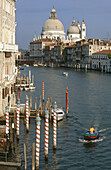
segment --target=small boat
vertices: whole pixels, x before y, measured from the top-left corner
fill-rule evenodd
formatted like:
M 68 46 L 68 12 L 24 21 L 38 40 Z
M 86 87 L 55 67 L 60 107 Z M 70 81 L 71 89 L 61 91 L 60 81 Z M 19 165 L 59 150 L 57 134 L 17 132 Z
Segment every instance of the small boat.
M 68 76 L 68 72 L 63 72 L 64 77 L 65 76 Z
M 54 68 L 53 63 L 50 63 L 46 66 L 49 67 L 53 68 L 53 66 Z
M 21 66 L 19 66 L 19 70 L 23 70 L 25 69 Z
M 34 87 L 32 83 L 29 87 L 29 90 L 35 90 L 36 87 L 35 86 Z
M 29 87 L 25 87 L 25 91 L 28 91 L 29 89 Z
M 33 66 L 37 66 L 39 65 L 35 63 L 34 65 L 33 63 Z
M 89 130 L 88 132 L 87 132 L 84 134 L 83 135 L 85 140 L 90 140 L 88 141 L 93 140 L 94 140 L 99 138 L 99 134 L 98 131 L 96 131 L 92 133 L 91 134 Z
M 56 113 L 56 117 L 57 121 L 63 120 L 65 114 L 62 108 L 57 108 Z M 52 115 L 51 115 L 53 118 L 54 111 L 52 108 Z

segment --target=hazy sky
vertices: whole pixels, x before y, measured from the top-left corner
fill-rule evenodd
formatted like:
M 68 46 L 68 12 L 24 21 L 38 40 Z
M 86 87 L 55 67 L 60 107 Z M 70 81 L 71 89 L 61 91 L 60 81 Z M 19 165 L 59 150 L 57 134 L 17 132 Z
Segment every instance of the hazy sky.
M 73 16 L 75 18 L 76 22 L 79 21 L 81 25 L 83 18 L 85 22 L 87 27 L 87 38 L 97 38 L 104 39 L 111 38 L 111 0 L 17 0 L 16 5 L 16 24 L 17 22 L 16 31 L 16 42 L 19 46 L 19 48 L 28 49 L 29 49 L 29 45 L 31 40 L 33 40 L 33 38 L 36 31 L 37 37 L 41 34 L 42 28 L 42 27 L 45 22 L 49 17 L 51 11 L 53 7 L 53 4 L 56 10 L 57 16 L 59 20 L 63 23 L 65 32 L 67 35 L 67 30 L 72 23 Z

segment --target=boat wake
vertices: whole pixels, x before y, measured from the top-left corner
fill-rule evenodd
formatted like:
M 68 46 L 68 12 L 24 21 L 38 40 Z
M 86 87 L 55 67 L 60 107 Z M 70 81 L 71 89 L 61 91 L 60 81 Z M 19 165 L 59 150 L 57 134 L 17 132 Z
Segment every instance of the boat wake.
M 102 129 L 98 131 L 100 132 L 104 132 L 110 129 L 111 129 L 111 128 L 105 128 L 107 129 Z
M 89 141 L 81 138 L 77 139 L 80 141 L 78 142 L 85 143 L 93 143 L 102 142 L 105 138 L 106 137 L 101 137 L 101 138 L 93 140 L 91 140 Z

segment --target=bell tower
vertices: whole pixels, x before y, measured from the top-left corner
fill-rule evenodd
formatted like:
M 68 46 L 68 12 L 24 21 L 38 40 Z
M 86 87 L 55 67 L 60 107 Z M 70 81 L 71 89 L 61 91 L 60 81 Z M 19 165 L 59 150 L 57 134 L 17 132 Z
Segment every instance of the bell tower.
M 81 39 L 86 39 L 86 26 L 84 21 L 83 19 L 81 26 Z

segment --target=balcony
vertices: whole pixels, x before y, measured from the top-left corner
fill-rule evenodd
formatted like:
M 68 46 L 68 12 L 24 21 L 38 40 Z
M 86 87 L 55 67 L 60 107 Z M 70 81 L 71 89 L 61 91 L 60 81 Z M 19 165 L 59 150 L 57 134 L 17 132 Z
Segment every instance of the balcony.
M 9 44 L 1 43 L 0 41 L 0 51 L 7 52 L 18 52 L 18 45 L 14 44 Z

